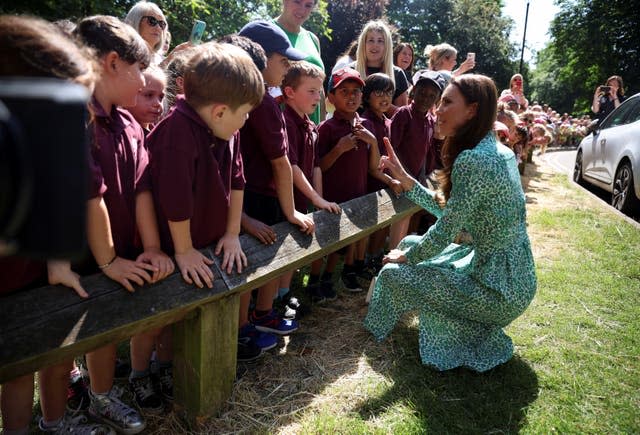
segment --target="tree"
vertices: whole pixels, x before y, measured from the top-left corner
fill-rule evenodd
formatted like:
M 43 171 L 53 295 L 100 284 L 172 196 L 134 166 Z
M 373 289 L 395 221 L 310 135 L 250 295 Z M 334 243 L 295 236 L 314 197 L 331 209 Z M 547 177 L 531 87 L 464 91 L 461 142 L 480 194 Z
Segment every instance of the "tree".
M 282 6 L 281 0 L 248 1 L 244 0 L 156 0 L 155 2 L 163 11 L 168 21 L 174 45 L 188 39 L 194 20 L 203 20 L 207 25 L 203 40 L 215 39 L 226 34 L 238 32 L 248 21 L 257 18 L 269 19 L 279 14 Z M 75 21 L 83 17 L 98 14 L 104 14 L 124 18 L 129 10 L 138 0 L 23 0 L 12 4 L 0 4 L 0 13 L 26 13 L 39 16 L 52 21 L 65 18 Z M 326 33 L 328 16 L 326 0 L 320 0 L 316 10 L 309 21 L 312 31 L 321 35 Z
M 637 44 L 640 39 L 640 2 L 636 0 L 558 0 L 560 11 L 553 21 L 550 30 L 552 38 L 548 46 L 538 57 L 534 74 L 534 95 L 545 95 L 551 76 L 555 81 L 555 86 L 559 91 L 557 95 L 549 95 L 547 102 L 560 111 L 579 113 L 589 113 L 594 89 L 612 75 L 621 75 L 625 82 L 625 87 L 628 94 L 640 88 L 640 51 Z
M 412 43 L 419 65 L 426 65 L 426 60 L 422 55 L 422 50 L 429 44 L 433 45 L 446 42 L 455 47 L 459 53 L 459 62 L 463 61 L 467 52 L 475 52 L 477 61 L 476 72 L 492 76 L 498 86 L 506 86 L 512 74 L 516 71 L 513 59 L 516 54 L 515 48 L 508 38 L 512 25 L 512 20 L 502 16 L 500 1 L 448 0 L 390 0 L 387 10 L 388 19 L 399 29 L 399 39 Z

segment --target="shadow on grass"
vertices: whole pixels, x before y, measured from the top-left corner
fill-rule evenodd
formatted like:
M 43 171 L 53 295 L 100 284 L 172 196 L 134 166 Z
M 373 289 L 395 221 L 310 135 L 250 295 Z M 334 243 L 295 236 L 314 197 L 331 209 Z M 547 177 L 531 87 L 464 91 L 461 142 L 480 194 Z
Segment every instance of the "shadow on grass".
M 372 368 L 393 381 L 393 385 L 381 395 L 367 399 L 356 411 L 365 420 L 381 417 L 391 408 L 401 405 L 411 407 L 421 432 L 438 433 L 515 433 L 525 425 L 526 409 L 538 397 L 538 379 L 530 365 L 516 355 L 508 362 L 484 373 L 479 373 L 463 368 L 440 372 L 421 363 L 418 351 L 418 338 L 417 329 L 399 325 L 389 339 L 395 357 L 390 365 L 388 352 L 366 354 Z

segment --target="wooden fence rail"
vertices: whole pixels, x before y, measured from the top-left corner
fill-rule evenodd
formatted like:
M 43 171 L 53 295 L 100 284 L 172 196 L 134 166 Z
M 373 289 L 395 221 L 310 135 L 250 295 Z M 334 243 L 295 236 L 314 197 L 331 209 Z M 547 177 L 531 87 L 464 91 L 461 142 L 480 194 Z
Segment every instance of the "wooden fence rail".
M 184 282 L 178 272 L 160 282 L 139 288 L 132 295 L 102 274 L 82 277 L 82 284 L 91 296 L 87 299 L 80 299 L 70 290 L 61 286 L 48 286 L 10 294 L 0 299 L 0 383 L 50 365 L 70 359 L 109 343 L 118 342 L 142 331 L 176 322 L 173 328 L 175 405 L 184 410 L 192 421 L 215 414 L 230 396 L 235 378 L 239 301 L 239 293 L 258 287 L 285 272 L 308 264 L 418 210 L 415 204 L 382 190 L 341 204 L 342 212 L 339 216 L 322 211 L 313 214 L 316 230 L 313 236 L 303 234 L 294 226 L 286 222 L 276 225 L 277 242 L 272 245 L 264 245 L 248 235 L 241 236 L 241 243 L 250 265 L 242 274 L 225 275 L 216 264 L 213 268 L 216 277 L 213 289 L 200 289 Z M 213 258 L 211 249 L 204 249 L 204 253 Z

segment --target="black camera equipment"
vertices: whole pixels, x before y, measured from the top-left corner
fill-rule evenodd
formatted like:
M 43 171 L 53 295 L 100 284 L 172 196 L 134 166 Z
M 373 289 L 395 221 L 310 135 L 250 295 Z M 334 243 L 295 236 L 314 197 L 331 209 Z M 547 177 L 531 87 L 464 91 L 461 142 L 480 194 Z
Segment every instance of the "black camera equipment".
M 75 259 L 81 255 L 85 246 L 87 171 L 88 164 L 87 103 L 90 94 L 85 87 L 62 80 L 45 78 L 2 78 L 0 82 L 0 243 L 5 246 L 4 255 L 11 254 L 25 255 L 40 259 L 61 258 Z

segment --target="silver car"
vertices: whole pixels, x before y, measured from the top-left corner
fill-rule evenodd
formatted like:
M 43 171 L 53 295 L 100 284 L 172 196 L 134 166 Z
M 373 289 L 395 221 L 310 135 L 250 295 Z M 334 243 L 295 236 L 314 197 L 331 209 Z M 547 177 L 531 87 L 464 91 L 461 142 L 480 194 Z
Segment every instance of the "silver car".
M 593 132 L 583 139 L 578 148 L 574 167 L 573 178 L 578 184 L 588 183 L 604 189 L 612 194 L 611 205 L 628 215 L 636 214 L 640 208 L 640 92 L 627 99 L 604 119 Z

